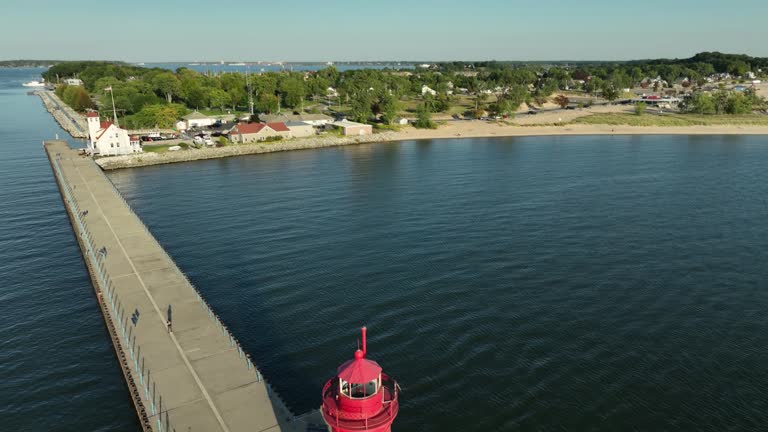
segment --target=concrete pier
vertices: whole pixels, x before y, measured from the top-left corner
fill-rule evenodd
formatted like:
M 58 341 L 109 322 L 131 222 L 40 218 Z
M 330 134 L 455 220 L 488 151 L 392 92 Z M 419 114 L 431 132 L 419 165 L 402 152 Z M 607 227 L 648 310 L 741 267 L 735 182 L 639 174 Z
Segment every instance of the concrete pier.
M 295 416 L 272 389 L 255 363 L 155 239 L 92 159 L 81 156 L 63 141 L 51 141 L 44 144 L 85 262 L 124 376 L 142 427 L 146 431 L 232 431 L 327 431 L 317 411 Z M 168 328 L 169 307 L 172 327 Z

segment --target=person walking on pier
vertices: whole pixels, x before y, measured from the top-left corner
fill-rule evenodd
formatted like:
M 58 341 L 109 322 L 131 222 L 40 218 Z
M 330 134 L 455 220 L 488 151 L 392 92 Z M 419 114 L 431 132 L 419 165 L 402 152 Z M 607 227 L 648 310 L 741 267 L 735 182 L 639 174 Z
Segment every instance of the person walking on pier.
M 171 305 L 168 305 L 167 314 L 167 327 L 168 333 L 172 333 L 172 310 Z

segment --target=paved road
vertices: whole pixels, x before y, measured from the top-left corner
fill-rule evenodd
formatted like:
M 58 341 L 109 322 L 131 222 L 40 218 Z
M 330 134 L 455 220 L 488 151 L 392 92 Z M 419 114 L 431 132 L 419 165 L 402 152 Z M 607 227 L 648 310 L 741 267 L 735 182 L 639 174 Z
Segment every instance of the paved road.
M 190 286 L 175 264 L 126 204 L 111 183 L 91 159 L 79 156 L 62 141 L 46 142 L 45 149 L 54 160 L 54 170 L 61 173 L 61 183 L 65 184 L 74 203 L 70 205 L 74 214 L 85 215 L 72 223 L 77 233 L 80 222 L 85 226 L 95 261 L 103 263 L 104 274 L 112 281 L 101 288 L 106 303 L 115 312 L 108 317 L 123 335 L 120 341 L 135 367 L 130 370 L 131 378 L 141 387 L 141 402 L 149 413 L 153 430 L 182 432 L 191 431 L 292 431 L 325 430 L 316 426 L 318 418 L 314 412 L 296 419 L 266 382 L 196 291 Z M 84 255 L 93 268 L 100 269 L 88 253 L 84 249 Z M 172 331 L 167 331 L 168 314 L 172 317 Z

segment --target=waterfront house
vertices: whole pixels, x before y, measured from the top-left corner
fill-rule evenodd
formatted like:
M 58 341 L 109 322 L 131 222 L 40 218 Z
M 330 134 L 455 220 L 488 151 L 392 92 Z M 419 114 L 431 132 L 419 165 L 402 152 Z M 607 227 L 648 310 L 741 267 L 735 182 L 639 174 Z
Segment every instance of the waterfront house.
M 285 122 L 285 124 L 288 128 L 290 132 L 290 137 L 296 138 L 312 136 L 316 134 L 316 130 L 314 126 L 310 124 L 305 122 L 293 121 Z
M 371 125 L 354 122 L 345 119 L 330 124 L 331 125 L 342 130 L 343 135 L 369 135 L 373 134 Z
M 423 85 L 421 91 L 422 96 L 429 94 L 433 96 L 436 96 L 438 92 L 432 89 L 426 85 Z
M 94 111 L 90 111 L 87 115 L 87 120 L 89 132 L 89 138 L 86 150 L 88 154 L 93 155 L 105 156 L 122 155 L 134 153 L 139 153 L 143 151 L 138 136 L 130 136 L 125 129 L 120 128 L 112 122 L 106 121 L 102 122 L 98 113 Z
M 187 129 L 206 127 L 213 125 L 216 121 L 216 119 L 205 115 L 197 111 L 195 111 L 187 115 L 182 118 L 186 123 Z
M 238 123 L 229 131 L 230 140 L 234 143 L 248 143 L 262 141 L 272 138 L 285 137 L 290 137 L 291 130 L 282 122 L 273 122 L 271 123 Z
M 69 86 L 83 86 L 83 81 L 77 78 L 68 78 L 64 80 L 64 83 Z

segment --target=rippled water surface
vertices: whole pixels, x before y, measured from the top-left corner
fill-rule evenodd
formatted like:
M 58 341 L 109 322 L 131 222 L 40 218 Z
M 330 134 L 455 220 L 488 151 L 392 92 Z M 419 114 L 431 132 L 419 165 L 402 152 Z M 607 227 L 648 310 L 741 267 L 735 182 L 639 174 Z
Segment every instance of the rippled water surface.
M 403 387 L 401 412 L 394 431 L 555 431 L 764 430 L 768 415 L 768 303 L 766 253 L 768 242 L 768 138 L 678 136 L 483 139 L 406 142 L 264 155 L 112 172 L 109 176 L 254 357 L 297 413 L 318 407 L 321 385 L 354 350 L 358 325 L 369 325 L 369 352 Z M 37 99 L 3 89 L 1 111 L 13 100 L 12 121 L 0 115 L 3 152 L 0 197 L 3 280 L 0 295 L 0 415 L 22 430 L 124 430 L 137 427 L 81 261 L 37 137 L 26 135 L 56 132 Z M 71 413 L 89 413 L 72 420 Z
M 42 140 L 66 135 L 44 109 L 38 97 L 28 96 L 21 83 L 40 77 L 41 69 L 0 69 L 0 431 L 110 431 L 137 430 L 138 424 L 95 299 L 91 285 L 77 246 L 47 159 L 42 148 Z
M 766 255 L 768 211 L 766 203 L 768 148 L 762 137 L 588 137 L 425 141 L 295 152 L 114 172 L 110 176 L 276 383 L 290 404 L 299 412 L 315 407 L 324 378 L 354 350 L 357 325 L 370 326 L 370 354 L 403 383 L 403 405 L 397 431 L 490 430 L 578 430 L 745 429 L 762 427 L 768 402 Z

